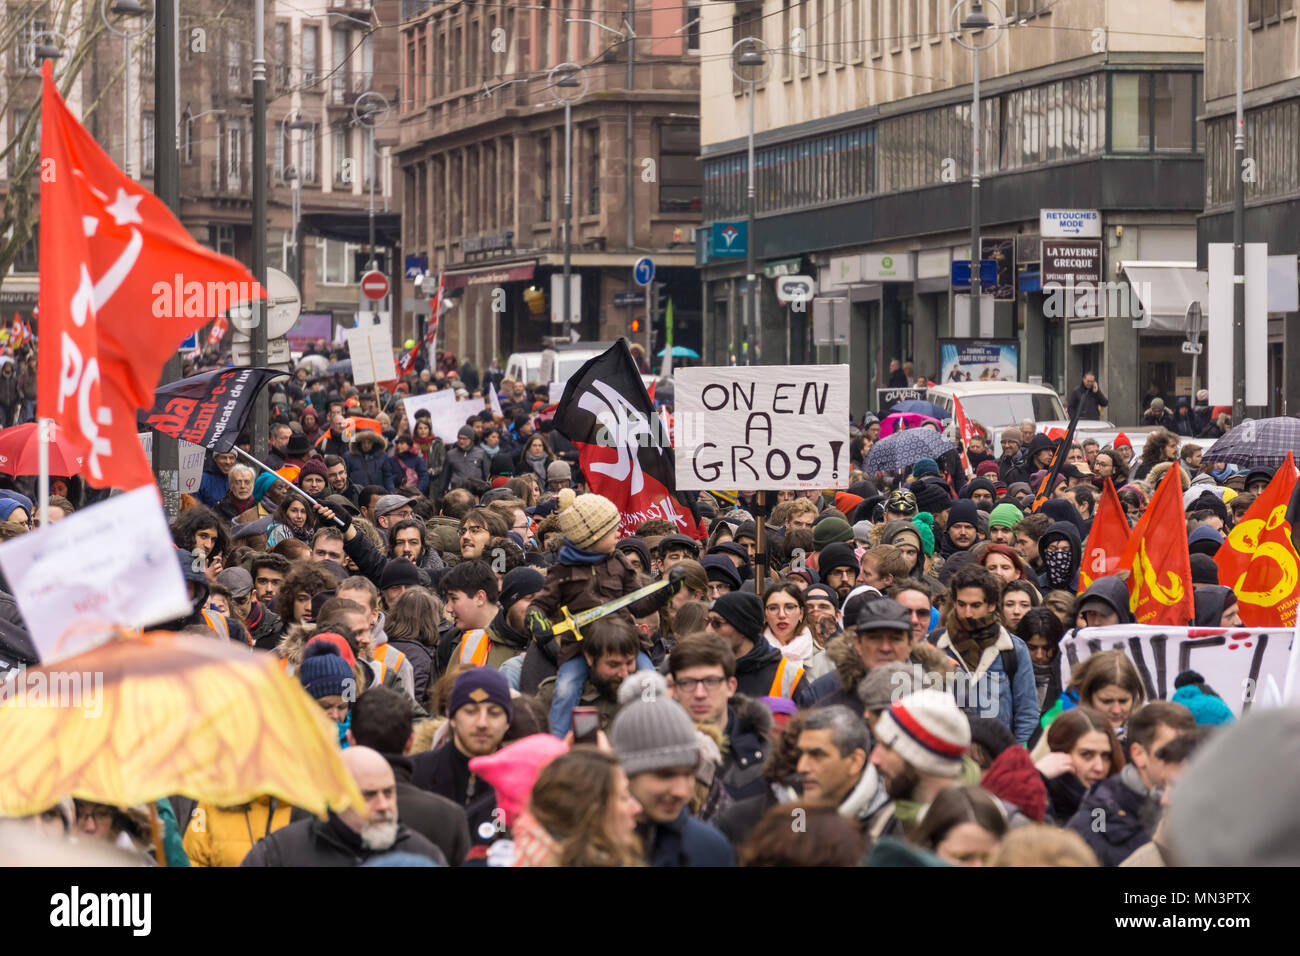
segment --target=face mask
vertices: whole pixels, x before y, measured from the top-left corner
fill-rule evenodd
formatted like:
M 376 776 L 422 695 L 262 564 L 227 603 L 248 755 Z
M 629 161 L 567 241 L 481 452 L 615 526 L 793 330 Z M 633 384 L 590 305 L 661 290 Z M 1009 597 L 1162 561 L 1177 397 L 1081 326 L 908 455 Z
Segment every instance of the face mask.
M 1055 586 L 1062 586 L 1068 584 L 1072 563 L 1072 555 L 1069 551 L 1045 552 L 1043 558 L 1048 574 L 1049 582 Z

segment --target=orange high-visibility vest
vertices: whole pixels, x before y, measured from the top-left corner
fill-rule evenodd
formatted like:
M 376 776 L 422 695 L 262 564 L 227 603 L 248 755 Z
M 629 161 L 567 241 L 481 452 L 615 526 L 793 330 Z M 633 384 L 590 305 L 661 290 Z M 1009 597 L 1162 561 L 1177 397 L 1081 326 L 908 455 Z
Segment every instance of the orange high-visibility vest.
M 457 658 L 458 663 L 476 666 L 482 666 L 486 665 L 491 643 L 488 633 L 485 629 L 476 629 L 465 633 L 458 649 Z
M 790 699 L 794 688 L 803 675 L 804 670 L 801 666 L 790 661 L 783 657 L 775 674 L 768 696 Z
M 399 650 L 386 643 L 373 651 L 373 659 L 380 664 L 380 672 L 379 677 L 382 682 L 384 676 L 385 668 L 390 668 L 395 672 L 399 672 L 407 657 Z

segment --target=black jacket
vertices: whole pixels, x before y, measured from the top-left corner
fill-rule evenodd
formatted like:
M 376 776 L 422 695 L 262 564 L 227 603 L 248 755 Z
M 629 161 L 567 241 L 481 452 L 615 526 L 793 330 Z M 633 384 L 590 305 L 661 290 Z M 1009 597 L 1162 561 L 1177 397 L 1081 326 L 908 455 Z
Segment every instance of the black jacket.
M 765 757 L 769 749 L 768 737 L 772 724 L 771 713 L 766 706 L 756 700 L 738 694 L 733 697 L 728 706 L 728 718 L 725 734 L 727 745 L 723 750 L 723 762 L 716 775 L 734 800 L 741 800 L 760 793 L 766 789 L 762 774 Z
M 738 848 L 747 842 L 754 828 L 766 813 L 780 802 L 771 784 L 763 780 L 763 787 L 760 793 L 738 801 L 719 815 L 714 824 L 730 842 L 734 847 Z
M 735 854 L 726 838 L 715 828 L 691 816 L 687 809 L 683 807 L 677 819 L 668 824 L 646 823 L 638 824 L 637 831 L 645 846 L 647 862 L 656 867 L 726 867 L 735 865 Z
M 1084 388 L 1081 384 L 1071 395 L 1068 404 L 1068 411 L 1071 418 L 1075 417 L 1077 410 L 1079 419 L 1090 420 L 1101 419 L 1101 409 L 1108 406 L 1108 400 L 1099 387 L 1095 390 Z
M 529 643 L 522 666 L 519 690 L 523 694 L 536 694 L 541 683 L 548 678 L 558 675 L 558 664 L 554 656 L 534 641 Z
M 439 866 L 446 866 L 446 860 L 441 850 L 422 835 L 399 823 L 396 841 L 389 850 L 377 851 L 364 848 L 359 834 L 331 812 L 325 821 L 311 818 L 292 823 L 257 841 L 240 865 L 244 867 L 331 867 L 360 865 L 375 857 L 398 852 L 425 856 Z
M 1073 594 L 1077 594 L 1078 576 L 1081 562 L 1082 546 L 1081 536 L 1074 522 L 1059 520 L 1052 524 L 1039 540 L 1038 545 L 1041 560 L 1046 548 L 1052 541 L 1063 538 L 1070 543 L 1071 565 L 1068 579 L 1063 587 L 1054 588 L 1049 584 L 1048 573 L 1045 569 L 1037 584 L 1044 594 L 1051 590 L 1063 590 Z
M 1067 826 L 1080 835 L 1094 851 L 1103 866 L 1117 866 L 1135 851 L 1151 840 L 1148 825 L 1154 830 L 1154 814 L 1149 797 L 1133 788 L 1129 783 L 1138 773 L 1131 763 L 1120 772 L 1092 786 L 1080 801 L 1079 807 Z
M 761 636 L 751 651 L 736 661 L 737 692 L 756 699 L 761 699 L 770 695 L 771 687 L 782 658 L 780 650 L 767 643 Z M 811 684 L 805 673 L 794 687 L 792 693 L 792 701 L 801 709 L 812 705 L 814 701 Z
M 997 459 L 999 470 L 999 477 L 1003 483 L 1008 485 L 1018 482 L 1029 483 L 1030 472 L 1024 468 L 1018 457 L 1004 455 Z
M 384 754 L 393 770 L 396 782 L 399 822 L 433 843 L 452 865 L 459 865 L 468 852 L 470 845 L 468 824 L 464 810 L 449 799 L 419 788 L 412 783 L 413 763 L 409 756 Z
M 244 626 L 249 628 L 254 647 L 261 650 L 275 650 L 283 637 L 282 621 L 275 612 L 265 605 L 254 600 L 250 609 L 249 617 Z M 251 625 L 256 615 L 256 623 Z
M 429 685 L 438 678 L 435 659 L 435 649 L 416 641 L 404 640 L 395 640 L 390 637 L 389 644 L 404 654 L 411 663 L 413 672 L 415 700 L 423 706 L 427 705 Z
M 412 762 L 411 783 L 424 790 L 445 797 L 464 809 L 473 843 L 486 843 L 497 837 L 493 812 L 497 805 L 496 795 L 493 788 L 468 769 L 469 758 L 460 753 L 452 741 L 435 750 L 409 756 Z

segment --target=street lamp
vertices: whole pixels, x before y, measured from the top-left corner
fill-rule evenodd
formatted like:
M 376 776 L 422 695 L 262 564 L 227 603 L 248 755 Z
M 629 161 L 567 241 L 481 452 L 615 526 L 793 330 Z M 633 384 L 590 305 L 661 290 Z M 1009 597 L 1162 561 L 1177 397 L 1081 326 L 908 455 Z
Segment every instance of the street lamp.
M 554 89 L 555 102 L 563 104 L 565 129 L 564 166 L 563 261 L 563 286 L 562 301 L 564 338 L 569 341 L 572 333 L 570 276 L 571 268 L 572 169 L 571 154 L 572 125 L 571 114 L 572 102 L 586 95 L 588 87 L 588 80 L 584 68 L 575 63 L 565 62 L 553 67 L 548 73 L 548 84 Z M 578 90 L 579 92 L 567 96 L 559 90 Z
M 389 110 L 388 100 L 376 91 L 369 91 L 359 96 L 353 106 L 353 123 L 364 126 L 369 130 L 368 145 L 368 161 L 370 165 L 369 188 L 369 269 L 376 269 L 375 240 L 375 182 L 378 171 L 378 164 L 374 154 L 375 144 L 375 126 Z
M 991 33 L 991 39 L 982 44 L 962 40 L 961 29 L 975 32 L 989 29 L 995 25 L 984 11 L 982 0 L 972 0 L 970 13 L 954 30 L 954 41 L 973 52 L 972 110 L 971 115 L 972 138 L 971 177 L 971 268 L 970 317 L 971 329 L 978 328 L 980 336 L 987 337 L 993 335 L 993 328 L 983 328 L 980 301 L 981 284 L 980 269 L 981 258 L 979 222 L 980 210 L 980 187 L 979 142 L 981 130 L 980 116 L 979 59 L 982 51 L 990 48 L 1001 39 L 1003 14 L 1001 7 L 993 0 L 986 0 L 997 10 L 998 18 L 997 29 Z M 965 4 L 965 0 L 959 0 L 951 10 L 951 19 L 955 25 L 958 13 Z
M 39 66 L 46 60 L 57 60 L 63 56 L 60 44 L 67 45 L 67 36 L 57 31 L 47 30 L 36 33 L 32 38 L 29 45 L 30 56 Z
M 123 126 L 123 156 L 122 169 L 128 177 L 132 177 L 130 162 L 130 54 L 131 41 L 144 34 L 153 26 L 155 14 L 152 9 L 147 9 L 136 0 L 108 0 L 102 0 L 99 9 L 101 18 L 108 29 L 122 39 L 123 57 L 122 96 Z M 119 29 L 112 21 L 115 16 L 119 21 L 132 20 L 142 23 L 138 30 Z
M 755 239 L 755 155 L 754 151 L 755 117 L 754 97 L 756 84 L 766 81 L 771 72 L 773 59 L 770 55 L 770 47 L 757 37 L 744 37 L 731 47 L 733 77 L 747 86 L 749 112 L 748 155 L 746 270 L 746 317 L 745 324 L 755 348 L 749 352 L 749 364 L 757 364 L 761 351 L 761 323 L 756 295 L 757 286 L 754 261 Z M 730 364 L 735 365 L 734 345 L 735 341 L 734 320 L 729 312 L 728 332 Z

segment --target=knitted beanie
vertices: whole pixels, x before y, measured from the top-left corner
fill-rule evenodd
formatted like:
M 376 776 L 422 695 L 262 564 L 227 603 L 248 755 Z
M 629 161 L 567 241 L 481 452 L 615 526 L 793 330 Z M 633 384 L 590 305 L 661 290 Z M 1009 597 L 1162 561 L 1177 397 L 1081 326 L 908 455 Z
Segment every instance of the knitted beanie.
M 610 729 L 610 741 L 628 776 L 670 768 L 684 767 L 695 768 L 699 753 L 699 744 L 694 723 L 685 709 L 676 701 L 667 696 L 667 685 L 663 677 L 654 671 L 638 671 L 623 682 L 618 693 L 620 709 Z
M 817 564 L 819 573 L 823 577 L 831 571 L 837 568 L 853 568 L 855 579 L 859 563 L 854 547 L 850 544 L 836 541 L 826 546 L 818 552 Z
M 844 518 L 832 516 L 818 521 L 813 528 L 814 548 L 819 551 L 834 542 L 848 542 L 853 540 L 853 529 Z
M 542 769 L 557 757 L 568 751 L 568 746 L 549 734 L 539 733 L 521 738 L 488 755 L 474 757 L 469 762 L 469 769 L 493 787 L 507 826 L 514 822 L 526 804 L 532 789 Z
M 968 524 L 978 529 L 977 508 L 974 502 L 969 499 L 958 499 L 950 509 L 946 525 L 946 529 L 951 529 L 954 525 L 963 523 Z
M 939 690 L 923 689 L 896 701 L 881 716 L 876 725 L 876 737 L 879 742 L 894 750 L 919 772 L 956 779 L 961 773 L 963 756 L 971 740 L 970 722 L 958 707 L 952 695 Z
M 997 480 L 999 473 L 999 467 L 995 461 L 990 459 L 981 462 L 976 468 L 976 473 L 977 477 L 982 477 L 987 475 L 991 475 L 993 480 Z
M 345 699 L 355 698 L 356 690 L 354 672 L 339 654 L 339 649 L 330 642 L 313 639 L 305 648 L 303 658 L 297 670 L 297 676 L 304 689 L 315 699 L 331 696 L 339 696 Z
M 765 622 L 763 602 L 759 596 L 751 592 L 734 591 L 720 596 L 713 603 L 710 610 L 720 616 L 741 635 L 756 643 L 761 640 Z
M 1009 426 L 1001 432 L 1000 439 L 1001 442 L 1013 441 L 1018 445 L 1023 444 L 1023 437 L 1019 426 Z
M 1023 512 L 1015 505 L 1010 502 L 1004 502 L 994 507 L 989 516 L 988 523 L 990 527 L 1014 528 L 1023 518 Z
M 924 475 L 932 475 L 937 477 L 939 473 L 938 463 L 933 458 L 920 458 L 912 465 L 912 475 L 915 477 L 920 477 Z
M 561 532 L 577 548 L 588 549 L 618 527 L 622 516 L 614 503 L 601 495 L 591 494 L 576 495 L 572 489 L 563 489 L 558 494 L 559 507 L 558 520 Z
M 317 458 L 313 458 L 304 463 L 300 471 L 298 480 L 299 484 L 306 475 L 316 475 L 321 478 L 328 480 L 328 470 L 322 459 Z
M 947 486 L 938 481 L 922 481 L 914 484 L 910 489 L 915 496 L 920 511 L 933 514 L 948 510 L 952 506 L 953 498 Z
M 268 472 L 263 472 L 256 477 L 254 484 L 254 499 L 259 502 L 262 500 L 268 490 L 276 481 L 275 476 Z
M 916 528 L 921 538 L 922 547 L 926 556 L 934 554 L 935 538 L 933 529 L 934 523 L 933 514 L 926 512 L 922 512 L 910 519 Z
M 513 720 L 513 709 L 509 683 L 505 675 L 494 667 L 478 666 L 469 668 L 458 675 L 455 681 L 447 710 L 448 717 L 453 717 L 461 707 L 471 703 L 496 703 L 504 709 L 508 720 Z

